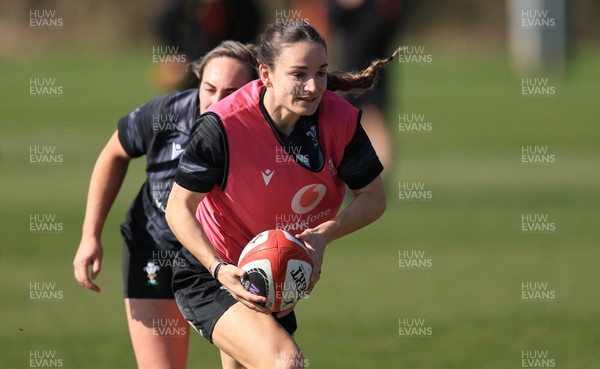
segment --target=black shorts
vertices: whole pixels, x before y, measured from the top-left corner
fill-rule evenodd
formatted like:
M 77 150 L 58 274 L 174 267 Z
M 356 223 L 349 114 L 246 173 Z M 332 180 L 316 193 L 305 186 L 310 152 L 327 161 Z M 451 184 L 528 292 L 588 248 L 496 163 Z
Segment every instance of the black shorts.
M 144 236 L 142 231 L 136 234 L 135 240 L 125 239 L 124 243 L 122 264 L 124 295 L 127 298 L 152 299 L 175 299 L 171 288 L 172 278 L 172 269 L 175 257 L 177 253 L 177 249 L 159 249 L 154 241 L 148 235 Z
M 186 258 L 179 253 L 174 262 L 173 275 L 173 289 L 176 301 L 183 316 L 202 336 L 212 342 L 212 333 L 217 322 L 226 311 L 237 302 L 211 274 L 206 268 L 189 262 Z M 295 313 L 293 312 L 277 320 L 291 336 L 296 331 L 297 325 Z

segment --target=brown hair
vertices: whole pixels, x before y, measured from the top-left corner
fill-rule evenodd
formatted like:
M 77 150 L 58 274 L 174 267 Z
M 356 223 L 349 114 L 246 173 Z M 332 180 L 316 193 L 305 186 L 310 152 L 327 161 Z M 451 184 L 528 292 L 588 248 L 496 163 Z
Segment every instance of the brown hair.
M 287 45 L 302 41 L 309 41 L 317 43 L 323 46 L 327 52 L 327 46 L 325 41 L 318 31 L 305 22 L 292 22 L 288 24 L 273 24 L 269 25 L 263 34 L 260 47 L 258 49 L 258 63 L 273 68 L 275 61 L 280 54 L 282 49 Z M 402 50 L 399 47 L 388 59 L 378 59 L 373 61 L 369 67 L 361 71 L 355 72 L 334 71 L 327 74 L 327 89 L 334 91 L 346 91 L 356 94 L 360 94 L 374 87 L 377 81 L 377 74 L 381 70 Z
M 199 59 L 190 63 L 188 67 L 200 82 L 201 81 L 204 69 L 211 59 L 221 57 L 229 57 L 240 61 L 248 66 L 251 81 L 258 78 L 256 53 L 254 45 L 248 44 L 243 44 L 237 41 L 227 40 L 222 42 L 216 47 Z
M 398 55 L 402 48 L 397 48 L 389 58 L 383 59 L 377 59 L 373 61 L 369 67 L 361 71 L 355 72 L 334 71 L 327 74 L 327 89 L 334 91 L 346 91 L 355 94 L 360 94 L 372 88 L 376 85 L 378 72 L 384 68 L 388 63 L 392 61 L 395 56 Z

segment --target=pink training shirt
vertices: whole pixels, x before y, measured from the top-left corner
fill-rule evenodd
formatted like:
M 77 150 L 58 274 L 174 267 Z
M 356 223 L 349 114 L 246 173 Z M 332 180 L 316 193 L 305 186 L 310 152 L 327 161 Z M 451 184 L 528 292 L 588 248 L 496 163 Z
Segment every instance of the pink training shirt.
M 217 187 L 207 194 L 198 207 L 196 215 L 210 241 L 223 259 L 237 264 L 241 252 L 248 241 L 257 234 L 265 230 L 279 228 L 295 234 L 333 218 L 338 212 L 345 194 L 346 184 L 338 177 L 336 168 L 343 158 L 345 148 L 354 135 L 360 112 L 338 95 L 328 90 L 324 93 L 320 103 L 318 121 L 318 137 L 324 157 L 324 167 L 318 172 L 314 172 L 298 164 L 283 148 L 260 109 L 260 94 L 264 84 L 258 80 L 248 84 L 209 109 L 221 118 L 228 143 L 229 158 L 226 186 L 223 190 Z

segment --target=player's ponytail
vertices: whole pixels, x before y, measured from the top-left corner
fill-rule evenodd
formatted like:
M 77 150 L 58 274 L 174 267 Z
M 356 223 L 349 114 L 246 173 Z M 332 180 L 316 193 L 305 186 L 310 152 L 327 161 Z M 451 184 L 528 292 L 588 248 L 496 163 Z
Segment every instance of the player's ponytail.
M 287 24 L 272 24 L 268 26 L 262 36 L 261 44 L 257 51 L 258 63 L 273 68 L 276 60 L 285 46 L 302 41 L 311 41 L 322 45 L 327 51 L 327 45 L 321 34 L 306 22 L 292 22 Z M 362 71 L 356 72 L 348 72 L 338 71 L 328 72 L 327 79 L 327 89 L 335 91 L 341 91 L 359 94 L 375 86 L 378 72 L 384 68 L 402 49 L 397 49 L 389 58 L 375 60 L 369 67 Z
M 350 72 L 338 71 L 328 72 L 327 79 L 327 89 L 334 91 L 340 91 L 349 92 L 355 94 L 360 94 L 372 88 L 376 85 L 378 72 L 387 66 L 402 49 L 403 48 L 399 48 L 388 58 L 374 60 L 369 67 L 361 71 L 355 72 Z

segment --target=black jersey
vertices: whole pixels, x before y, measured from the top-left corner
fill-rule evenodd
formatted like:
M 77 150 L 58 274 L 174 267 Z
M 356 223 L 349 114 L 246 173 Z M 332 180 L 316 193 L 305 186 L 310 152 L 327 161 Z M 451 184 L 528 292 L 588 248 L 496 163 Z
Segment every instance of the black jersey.
M 228 155 L 226 134 L 218 116 L 209 112 L 200 117 L 193 133 L 190 145 L 181 158 L 176 180 L 179 185 L 191 191 L 207 193 L 215 186 L 225 188 L 227 181 L 227 171 Z M 310 116 L 301 116 L 291 133 L 286 136 L 276 128 L 263 103 L 265 88 L 260 96 L 261 113 L 282 146 L 288 154 L 300 148 L 298 155 L 294 155 L 294 161 L 312 171 L 319 171 L 324 164 L 323 157 L 316 132 L 318 124 L 319 110 Z M 337 169 L 338 175 L 352 190 L 364 187 L 372 181 L 382 172 L 383 168 L 368 137 L 361 125 L 359 120 L 353 138 L 345 148 L 343 159 Z M 302 162 L 301 158 L 312 158 L 308 161 Z
M 155 98 L 119 120 L 118 125 L 118 137 L 121 144 L 129 156 L 134 158 L 146 155 L 147 162 L 146 167 L 147 178 L 127 213 L 126 220 L 121 226 L 122 235 L 128 240 L 132 240 L 140 236 L 140 231 L 150 236 L 156 243 L 155 247 L 161 249 L 177 249 L 181 246 L 167 224 L 164 213 L 177 169 L 180 157 L 188 143 L 192 128 L 198 116 L 199 106 L 198 89 L 192 89 Z

